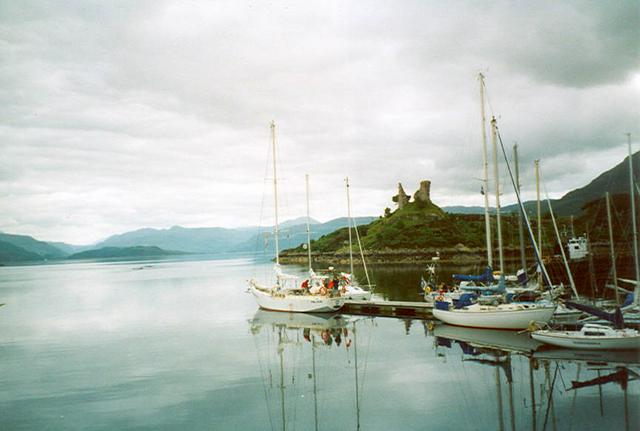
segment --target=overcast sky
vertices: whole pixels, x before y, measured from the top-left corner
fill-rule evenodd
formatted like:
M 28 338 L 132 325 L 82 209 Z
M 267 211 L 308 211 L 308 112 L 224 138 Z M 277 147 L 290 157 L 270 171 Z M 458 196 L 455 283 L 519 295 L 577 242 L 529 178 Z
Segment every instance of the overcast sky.
M 437 205 L 483 205 L 479 192 L 482 162 L 477 72 L 485 73 L 489 102 L 488 113 L 496 115 L 505 145 L 518 141 L 525 197 L 533 197 L 533 159 L 542 159 L 544 181 L 552 197 L 558 197 L 621 161 L 627 154 L 625 133 L 630 132 L 637 152 L 640 133 L 640 19 L 638 2 L 574 2 L 284 1 L 26 1 L 0 0 L 0 231 L 83 244 L 139 227 L 202 226 L 238 227 L 271 222 L 272 199 L 266 174 L 270 140 L 269 121 L 276 120 L 284 219 L 305 214 L 304 173 L 311 175 L 311 216 L 322 221 L 346 215 L 344 177 L 350 176 L 354 215 L 380 215 L 401 181 L 411 195 L 422 178 L 432 180 L 432 198 Z M 514 201 L 504 178 L 505 202 Z

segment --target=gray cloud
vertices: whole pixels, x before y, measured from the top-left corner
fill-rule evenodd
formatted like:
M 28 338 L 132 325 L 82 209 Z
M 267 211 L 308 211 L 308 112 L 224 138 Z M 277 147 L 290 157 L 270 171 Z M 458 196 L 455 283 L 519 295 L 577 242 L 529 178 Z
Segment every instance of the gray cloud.
M 355 212 L 359 215 L 380 214 L 401 180 L 410 191 L 424 178 L 431 179 L 433 199 L 440 204 L 480 204 L 481 149 L 476 73 L 485 72 L 491 111 L 497 115 L 505 144 L 519 142 L 524 184 L 531 184 L 533 159 L 542 159 L 549 192 L 555 196 L 582 185 L 626 156 L 624 132 L 638 133 L 640 84 L 638 7 L 635 3 L 539 2 L 535 4 L 462 2 L 444 3 L 329 2 L 318 7 L 292 2 L 164 2 L 0 2 L 0 196 L 0 230 L 32 234 L 46 239 L 85 242 L 140 226 L 239 226 L 259 223 L 263 190 L 270 190 L 264 179 L 269 140 L 268 121 L 277 120 L 285 217 L 304 213 L 304 173 L 311 174 L 313 216 L 322 220 L 346 214 L 343 179 L 351 176 Z

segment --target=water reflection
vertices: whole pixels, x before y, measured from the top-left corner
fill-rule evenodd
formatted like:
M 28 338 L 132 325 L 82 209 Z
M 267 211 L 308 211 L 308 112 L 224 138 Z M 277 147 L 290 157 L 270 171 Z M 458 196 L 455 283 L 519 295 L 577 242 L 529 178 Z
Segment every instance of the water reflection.
M 356 429 L 360 429 L 360 408 L 356 327 L 357 319 L 337 314 L 317 314 L 287 313 L 258 310 L 250 322 L 250 330 L 256 342 L 268 414 L 268 421 L 272 429 L 319 429 L 326 424 L 327 415 L 334 417 L 346 405 L 353 405 Z M 338 375 L 344 375 L 344 364 L 353 369 L 353 374 L 349 373 L 353 379 L 353 396 L 345 398 L 327 397 L 323 384 L 332 385 L 330 381 Z
M 636 352 L 600 353 L 540 350 L 541 345 L 526 334 L 508 331 L 461 328 L 415 319 L 363 319 L 341 315 L 318 316 L 258 311 L 250 322 L 250 330 L 256 341 L 267 408 L 271 429 L 380 429 L 387 416 L 401 422 L 408 411 L 436 429 L 494 429 L 498 430 L 591 429 L 597 426 L 607 426 L 618 429 L 638 429 L 638 368 L 640 364 Z M 396 351 L 398 344 L 389 337 L 390 328 L 397 336 L 405 332 L 405 347 Z M 414 350 L 424 348 L 432 353 L 419 359 Z M 400 358 L 402 354 L 411 358 L 410 370 Z M 408 379 L 399 376 L 408 371 Z M 424 397 L 410 395 L 422 392 Z M 381 398 L 387 404 L 381 409 Z M 373 374 L 377 382 L 369 382 Z
M 573 427 L 573 419 L 587 412 L 594 390 L 598 391 L 600 417 L 609 425 L 621 424 L 626 429 L 636 429 L 638 422 L 637 401 L 633 405 L 633 413 L 630 413 L 628 390 L 630 382 L 637 381 L 640 376 L 638 369 L 640 362 L 637 351 L 597 352 L 550 349 L 540 349 L 541 345 L 526 334 L 506 331 L 466 328 L 440 325 L 433 329 L 436 349 L 442 355 L 442 349 L 453 349 L 456 344 L 460 347 L 463 363 L 471 362 L 495 368 L 496 429 L 519 429 L 523 422 L 517 422 L 513 393 L 514 385 L 529 383 L 529 395 L 528 406 L 520 414 L 530 413 L 529 425 L 531 430 Z M 528 379 L 514 381 L 513 360 L 517 356 L 528 366 Z M 618 388 L 608 388 L 607 401 L 609 408 L 604 408 L 603 384 L 617 383 Z M 560 397 L 566 402 L 566 395 L 571 395 L 570 405 L 565 402 L 558 406 L 555 398 Z M 622 419 L 618 414 L 621 406 L 624 413 Z M 505 398 L 508 406 L 508 416 L 505 412 Z M 507 395 L 503 394 L 503 387 L 506 383 Z M 575 380 L 570 379 L 575 370 Z M 623 393 L 620 400 L 618 390 Z

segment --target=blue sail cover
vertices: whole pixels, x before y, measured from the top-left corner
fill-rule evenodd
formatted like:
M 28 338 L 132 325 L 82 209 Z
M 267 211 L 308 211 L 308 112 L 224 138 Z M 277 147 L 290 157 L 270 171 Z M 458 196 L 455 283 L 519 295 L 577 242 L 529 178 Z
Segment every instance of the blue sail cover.
M 491 267 L 487 266 L 483 274 L 474 276 L 473 275 L 453 274 L 453 279 L 460 281 L 476 281 L 486 283 L 490 283 L 495 281 Z
M 590 306 L 582 304 L 569 301 L 565 301 L 565 303 L 568 307 L 577 309 L 601 318 L 613 323 L 615 329 L 624 329 L 624 321 L 622 313 L 619 307 L 616 307 L 615 313 L 609 313 L 600 309 Z

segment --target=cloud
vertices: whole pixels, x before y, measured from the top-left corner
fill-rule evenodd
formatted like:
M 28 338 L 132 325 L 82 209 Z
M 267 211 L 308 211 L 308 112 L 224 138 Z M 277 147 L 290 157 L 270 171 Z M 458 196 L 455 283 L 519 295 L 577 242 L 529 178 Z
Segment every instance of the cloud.
M 345 215 L 344 177 L 351 177 L 354 212 L 358 215 L 380 215 L 401 180 L 409 192 L 423 179 L 432 179 L 432 196 L 437 204 L 480 204 L 481 153 L 477 71 L 486 73 L 490 112 L 496 115 L 505 144 L 519 143 L 524 183 L 530 182 L 532 159 L 542 159 L 552 196 L 584 184 L 626 156 L 624 132 L 638 136 L 640 85 L 638 8 L 632 3 L 542 2 L 534 4 L 458 2 L 451 4 L 408 2 L 402 4 L 330 2 L 319 7 L 295 2 L 180 2 L 167 0 L 158 2 L 6 2 L 0 5 L 0 178 L 0 230 L 32 234 L 42 238 L 87 243 L 114 233 L 144 226 L 238 226 L 270 221 L 263 205 L 269 154 L 269 122 L 276 119 L 284 217 L 304 213 L 304 173 L 311 174 L 313 217 L 327 219 Z M 557 168 L 569 160 L 575 162 L 563 172 Z

